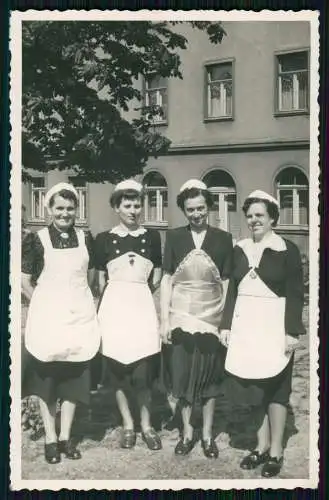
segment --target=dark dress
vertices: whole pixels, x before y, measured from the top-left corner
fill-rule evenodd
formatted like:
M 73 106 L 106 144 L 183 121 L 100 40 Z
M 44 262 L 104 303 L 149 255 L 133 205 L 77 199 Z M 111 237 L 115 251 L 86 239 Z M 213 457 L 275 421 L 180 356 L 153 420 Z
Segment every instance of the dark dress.
M 222 281 L 228 279 L 231 271 L 232 255 L 232 236 L 228 233 L 219 229 L 208 226 L 206 234 L 200 249 L 196 248 L 189 226 L 168 230 L 165 246 L 163 270 L 172 276 L 172 290 L 169 319 L 171 331 L 171 344 L 164 345 L 162 351 L 162 363 L 161 376 L 162 386 L 175 397 L 192 405 L 200 400 L 215 397 L 219 394 L 223 374 L 225 350 L 219 341 L 218 336 L 224 302 L 223 286 Z
M 233 265 L 222 322 L 222 328 L 231 330 L 231 337 L 226 359 L 226 368 L 228 376 L 225 385 L 232 401 L 242 404 L 267 405 L 272 402 L 287 405 L 290 397 L 294 356 L 285 357 L 285 334 L 296 337 L 306 332 L 302 322 L 303 300 L 303 275 L 299 250 L 293 243 L 273 233 L 264 246 L 259 262 L 253 267 L 251 260 L 253 242 L 249 238 L 235 245 Z
M 98 314 L 102 336 L 101 351 L 104 357 L 105 372 L 104 383 L 108 382 L 114 390 L 143 390 L 151 388 L 157 373 L 159 362 L 160 340 L 157 315 L 151 291 L 152 276 L 155 268 L 161 268 L 162 261 L 160 236 L 158 232 L 141 227 L 133 232 L 122 232 L 122 227 L 118 226 L 110 231 L 100 233 L 95 240 L 96 269 L 106 272 L 107 283 L 99 303 Z
M 39 360 L 27 351 L 23 345 L 23 356 L 27 359 L 25 373 L 22 374 L 22 396 L 36 395 L 46 402 L 51 402 L 54 398 L 89 404 L 90 375 L 89 362 L 67 362 L 63 361 L 45 362 Z M 32 275 L 32 282 L 36 283 L 44 267 L 44 247 L 37 233 L 32 232 L 27 234 L 22 243 L 22 273 Z M 58 249 L 77 248 L 79 243 L 76 232 L 73 227 L 68 233 L 68 239 L 61 238 L 58 230 L 51 224 L 48 228 L 50 239 L 53 248 Z M 93 245 L 93 239 L 90 232 L 86 233 L 85 241 L 89 256 L 89 269 L 94 268 Z M 45 336 L 47 333 L 47 325 L 45 325 Z

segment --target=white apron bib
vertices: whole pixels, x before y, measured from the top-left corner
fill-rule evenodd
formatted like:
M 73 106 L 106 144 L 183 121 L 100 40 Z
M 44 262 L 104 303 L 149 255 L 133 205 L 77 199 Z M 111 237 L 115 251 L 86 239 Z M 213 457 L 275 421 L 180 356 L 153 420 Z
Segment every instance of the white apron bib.
M 285 298 L 279 297 L 272 292 L 260 278 L 255 271 L 251 270 L 243 279 L 240 284 L 232 322 L 230 339 L 224 368 L 229 372 L 239 377 L 247 379 L 256 379 L 269 378 L 279 374 L 286 366 L 291 358 L 285 355 L 285 329 L 284 325 L 285 305 Z
M 76 230 L 79 244 L 77 248 L 61 249 L 53 248 L 47 227 L 38 232 L 41 241 L 44 248 L 44 267 L 32 296 L 28 313 L 25 335 L 25 342 L 27 350 L 35 357 L 43 362 L 58 361 L 70 361 L 75 362 L 86 361 L 94 357 L 99 348 L 100 336 L 94 302 L 87 280 L 87 274 L 89 258 L 83 231 Z
M 109 262 L 107 266 L 109 281 L 103 295 L 99 309 L 98 315 L 102 338 L 101 351 L 104 355 L 126 365 L 160 352 L 161 347 L 158 321 L 154 301 L 147 282 L 153 267 L 151 261 L 133 252 L 129 252 Z

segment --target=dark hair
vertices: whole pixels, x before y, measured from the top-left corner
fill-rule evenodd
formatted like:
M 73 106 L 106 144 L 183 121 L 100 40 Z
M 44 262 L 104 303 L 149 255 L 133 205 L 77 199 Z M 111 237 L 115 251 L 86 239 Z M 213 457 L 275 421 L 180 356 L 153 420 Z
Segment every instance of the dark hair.
M 214 202 L 213 198 L 211 194 L 208 190 L 192 187 L 192 188 L 185 189 L 177 195 L 177 199 L 176 199 L 178 207 L 184 212 L 185 205 L 185 201 L 188 199 L 195 198 L 198 196 L 202 195 L 205 199 L 208 209 L 212 207 L 214 203 Z
M 119 207 L 121 203 L 123 198 L 130 200 L 139 199 L 142 203 L 144 199 L 144 193 L 142 190 L 141 192 L 133 189 L 124 189 L 126 190 L 121 190 L 113 191 L 113 192 L 110 197 L 110 204 L 112 208 L 117 208 Z
M 244 203 L 242 209 L 245 215 L 246 216 L 249 209 L 252 204 L 257 203 L 263 203 L 265 206 L 268 214 L 271 219 L 273 219 L 272 227 L 276 227 L 279 217 L 279 209 L 276 203 L 270 201 L 266 199 L 258 198 L 247 198 Z
M 76 208 L 78 204 L 78 200 L 75 194 L 70 190 L 66 189 L 63 189 L 53 194 L 50 199 L 48 204 L 50 208 L 54 205 L 55 198 L 56 196 L 60 196 L 66 200 L 69 200 L 74 202 Z

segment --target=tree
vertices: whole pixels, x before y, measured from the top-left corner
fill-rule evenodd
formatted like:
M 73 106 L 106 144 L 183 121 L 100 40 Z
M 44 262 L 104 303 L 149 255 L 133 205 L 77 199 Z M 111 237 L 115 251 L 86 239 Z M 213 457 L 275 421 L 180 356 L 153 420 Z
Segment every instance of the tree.
M 108 21 L 104 22 L 24 21 L 22 29 L 22 54 L 23 58 L 22 85 L 22 156 L 23 170 L 31 168 L 45 172 L 54 168 L 54 163 L 46 160 L 54 160 L 58 169 L 73 168 L 80 177 L 92 182 L 107 181 L 114 182 L 141 172 L 149 157 L 165 153 L 171 142 L 152 126 L 154 116 L 160 112 L 157 106 L 144 106 L 142 94 L 135 82 L 140 78 L 155 73 L 163 77 L 181 78 L 179 49 L 187 49 L 188 41 L 172 27 L 174 23 L 140 21 L 135 22 Z M 225 33 L 220 23 L 202 22 L 191 22 L 193 27 L 207 32 L 210 43 L 220 43 Z M 124 114 L 136 102 L 140 104 L 134 108 L 139 111 L 138 117 L 128 121 Z

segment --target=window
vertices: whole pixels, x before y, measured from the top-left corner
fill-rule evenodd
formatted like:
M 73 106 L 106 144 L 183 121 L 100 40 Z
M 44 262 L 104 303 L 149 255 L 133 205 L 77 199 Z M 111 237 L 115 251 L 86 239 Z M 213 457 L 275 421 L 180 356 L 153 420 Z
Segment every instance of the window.
M 309 75 L 308 72 L 308 51 L 299 51 L 290 53 L 277 55 L 277 112 L 299 112 L 308 110 Z
M 78 193 L 78 208 L 76 222 L 78 223 L 85 224 L 87 221 L 87 187 L 86 182 L 76 177 L 69 177 L 69 183 L 73 184 Z
M 154 123 L 166 123 L 167 121 L 168 98 L 167 97 L 167 78 L 162 77 L 157 75 L 153 75 L 145 79 L 145 105 L 148 107 L 155 106 L 159 106 L 161 109 L 158 114 L 152 117 Z
M 168 217 L 168 190 L 165 178 L 159 172 L 150 172 L 145 177 L 143 183 L 145 192 L 144 205 L 144 220 L 146 224 L 167 225 Z
M 305 175 L 297 167 L 287 167 L 279 173 L 276 179 L 277 198 L 278 198 L 280 209 L 280 214 L 279 225 L 292 226 L 308 226 L 309 222 L 309 201 L 308 196 L 309 192 L 308 181 Z
M 239 216 L 237 212 L 237 200 L 235 183 L 231 175 L 224 171 L 218 169 L 210 172 L 205 176 L 203 180 L 212 194 L 214 199 L 214 204 L 211 208 L 209 214 L 209 224 L 213 226 L 218 227 L 224 230 L 232 232 L 235 239 L 239 236 Z
M 205 69 L 206 73 L 206 107 L 205 118 L 207 119 L 233 118 L 233 62 L 229 62 L 207 65 Z
M 43 221 L 45 220 L 45 209 L 44 202 L 46 190 L 45 185 L 45 179 L 42 177 L 33 177 L 31 180 L 31 219 L 38 221 L 38 220 Z

